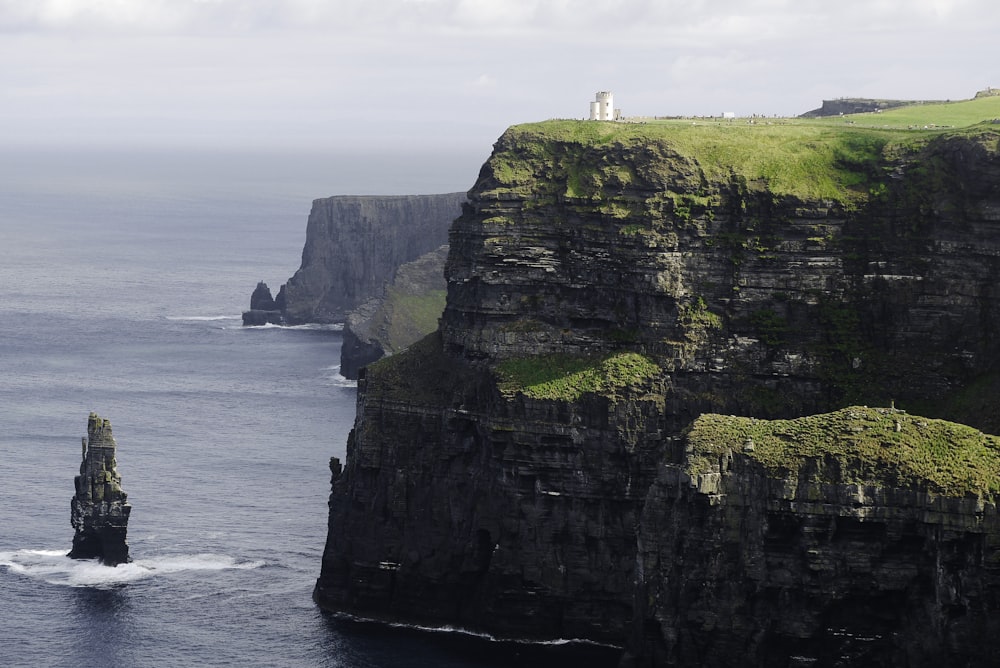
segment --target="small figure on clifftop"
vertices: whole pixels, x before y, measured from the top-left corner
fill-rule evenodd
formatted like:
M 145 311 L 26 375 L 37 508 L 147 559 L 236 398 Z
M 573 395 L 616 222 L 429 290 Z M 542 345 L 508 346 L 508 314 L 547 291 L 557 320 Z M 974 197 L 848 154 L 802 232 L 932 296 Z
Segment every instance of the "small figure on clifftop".
M 75 559 L 97 558 L 105 565 L 113 566 L 130 561 L 126 539 L 127 525 L 131 507 L 127 502 L 127 495 L 121 487 L 121 479 L 116 470 L 116 443 L 112 434 L 111 422 L 91 412 L 88 421 L 88 436 L 82 439 L 82 461 L 79 475 L 75 477 L 75 494 L 71 502 L 71 523 L 75 530 L 72 549 L 68 556 Z

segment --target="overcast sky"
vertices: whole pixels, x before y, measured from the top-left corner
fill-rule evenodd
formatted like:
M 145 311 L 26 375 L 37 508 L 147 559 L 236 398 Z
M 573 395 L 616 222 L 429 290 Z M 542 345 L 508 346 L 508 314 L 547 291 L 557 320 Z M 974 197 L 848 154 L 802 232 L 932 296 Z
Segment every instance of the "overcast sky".
M 399 146 L 486 150 L 507 125 L 525 121 L 585 116 L 596 90 L 613 90 L 616 104 L 627 115 L 797 114 L 819 106 L 822 100 L 844 96 L 963 99 L 990 85 L 1000 87 L 1000 2 L 987 0 L 0 0 L 0 144 L 23 143 L 248 147 L 381 148 Z

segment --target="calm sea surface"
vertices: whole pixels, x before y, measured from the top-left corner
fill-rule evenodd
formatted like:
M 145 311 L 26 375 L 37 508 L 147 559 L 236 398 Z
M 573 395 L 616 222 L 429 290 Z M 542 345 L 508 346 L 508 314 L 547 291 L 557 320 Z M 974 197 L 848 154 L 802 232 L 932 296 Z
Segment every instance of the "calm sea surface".
M 490 642 L 453 633 L 432 633 L 351 622 L 322 613 L 310 601 L 326 534 L 330 456 L 344 457 L 346 437 L 354 417 L 356 387 L 338 374 L 340 332 L 331 327 L 241 328 L 239 317 L 257 280 L 267 280 L 275 292 L 299 264 L 311 199 L 334 194 L 395 194 L 445 192 L 468 189 L 484 156 L 382 156 L 157 154 L 8 152 L 0 165 L 0 651 L 1 666 L 318 666 L 351 668 L 383 666 L 614 666 L 614 654 L 592 647 L 534 647 Z M 133 563 L 113 568 L 65 558 L 72 540 L 69 505 L 90 410 L 111 420 L 117 442 L 119 471 L 133 508 L 128 531 Z

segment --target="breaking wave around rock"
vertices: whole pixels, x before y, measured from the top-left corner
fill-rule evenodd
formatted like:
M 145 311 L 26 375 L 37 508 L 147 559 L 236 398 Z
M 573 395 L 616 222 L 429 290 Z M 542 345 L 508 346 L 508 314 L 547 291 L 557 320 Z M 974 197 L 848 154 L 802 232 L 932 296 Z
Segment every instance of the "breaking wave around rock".
M 358 384 L 357 380 L 354 380 L 347 378 L 340 373 L 341 365 L 339 364 L 334 364 L 323 369 L 326 378 L 334 387 L 352 388 L 356 388 Z
M 343 323 L 332 323 L 328 324 L 322 323 L 309 323 L 298 325 L 281 325 L 268 323 L 263 325 L 252 325 L 242 326 L 238 329 L 250 330 L 273 329 L 298 330 L 309 331 L 342 331 L 344 326 Z
M 101 588 L 119 585 L 173 573 L 194 571 L 250 570 L 265 566 L 265 561 L 239 560 L 230 556 L 207 553 L 164 556 L 137 559 L 131 562 L 114 567 L 106 566 L 95 560 L 83 560 L 69 559 L 66 550 L 23 550 L 0 552 L 0 568 L 10 573 L 40 580 L 49 584 L 76 587 L 92 587 Z
M 230 320 L 239 321 L 241 316 L 223 315 L 215 315 L 213 316 L 165 316 L 165 319 L 169 321 L 186 321 L 190 322 L 211 321 L 217 321 Z

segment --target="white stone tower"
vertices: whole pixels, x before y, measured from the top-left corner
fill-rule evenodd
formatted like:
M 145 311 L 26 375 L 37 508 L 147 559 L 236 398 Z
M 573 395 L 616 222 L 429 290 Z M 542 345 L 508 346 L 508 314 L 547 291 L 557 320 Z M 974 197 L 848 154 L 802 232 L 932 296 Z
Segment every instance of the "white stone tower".
M 613 94 L 609 91 L 601 91 L 596 93 L 596 100 L 590 103 L 590 120 L 614 120 L 614 115 Z

